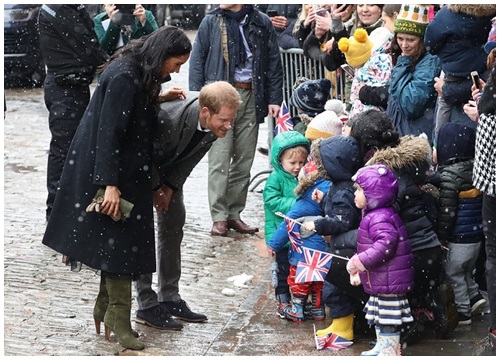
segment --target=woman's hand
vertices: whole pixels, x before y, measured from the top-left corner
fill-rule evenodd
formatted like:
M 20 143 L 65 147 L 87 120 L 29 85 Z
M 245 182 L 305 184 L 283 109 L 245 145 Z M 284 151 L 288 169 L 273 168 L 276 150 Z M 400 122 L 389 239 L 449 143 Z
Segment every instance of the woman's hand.
M 120 214 L 120 207 L 119 209 L 120 201 L 120 197 L 121 193 L 118 188 L 119 187 L 113 186 L 106 186 L 104 197 L 101 207 L 101 213 L 118 218 Z
M 114 20 L 115 20 L 116 15 L 118 12 L 119 11 L 114 4 L 106 4 L 105 6 L 105 10 L 107 14 L 109 19 L 113 22 L 116 23 Z
M 329 32 L 331 23 L 331 18 L 328 14 L 328 16 L 321 16 L 316 14 L 315 17 L 315 27 L 314 32 L 315 30 L 315 35 L 318 39 L 322 37 L 328 32 Z
M 308 11 L 307 17 L 305 19 L 303 25 L 304 23 L 304 27 L 309 27 L 314 22 L 315 18 L 315 10 L 313 6 L 311 6 Z
M 315 232 L 315 225 L 313 221 L 308 221 L 310 222 L 306 222 L 302 224 L 302 225 L 306 230 L 311 232 Z
M 133 14 L 140 22 L 143 27 L 146 23 L 146 12 L 144 8 L 141 4 L 136 4 L 136 7 L 133 13 Z
M 160 102 L 164 102 L 179 99 L 185 99 L 186 97 L 186 92 L 183 88 L 174 86 L 166 90 L 159 95 L 159 100 Z

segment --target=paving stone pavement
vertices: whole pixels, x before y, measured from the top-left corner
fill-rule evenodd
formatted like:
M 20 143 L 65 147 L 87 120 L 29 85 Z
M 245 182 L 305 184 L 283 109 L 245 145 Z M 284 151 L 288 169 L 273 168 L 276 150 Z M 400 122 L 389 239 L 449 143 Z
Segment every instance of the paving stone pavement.
M 315 350 L 312 322 L 294 323 L 279 319 L 274 315 L 275 307 L 269 269 L 270 263 L 263 237 L 263 223 L 262 184 L 249 194 L 247 207 L 241 216 L 247 223 L 259 226 L 262 231 L 252 236 L 231 233 L 229 237 L 210 237 L 209 232 L 211 223 L 206 192 L 207 161 L 205 157 L 196 168 L 185 185 L 187 216 L 182 252 L 183 272 L 180 285 L 182 296 L 194 310 L 205 313 L 210 321 L 200 324 L 185 323 L 184 330 L 177 332 L 162 331 L 132 323 L 147 347 L 142 351 L 124 350 L 116 341 L 106 342 L 102 334 L 96 336 L 92 316 L 92 311 L 99 284 L 99 277 L 89 268 L 75 274 L 61 263 L 61 256 L 40 243 L 45 227 L 45 178 L 49 133 L 42 89 L 6 89 L 8 111 L 4 127 L 4 356 L 41 356 L 46 355 L 79 356 L 137 355 L 240 356 L 256 355 L 271 356 L 354 356 L 369 348 L 370 337 L 359 337 L 349 349 L 337 352 Z M 456 330 L 450 340 L 425 339 L 403 350 L 403 355 L 470 355 L 475 344 L 486 332 L 488 315 L 474 318 L 474 324 Z M 254 276 L 248 287 L 236 287 L 225 279 L 243 273 Z M 256 174 L 269 168 L 267 157 L 256 154 L 252 175 Z M 267 128 L 262 124 L 259 136 L 259 146 L 267 146 Z M 235 290 L 235 297 L 224 296 L 221 292 L 225 287 Z M 330 320 L 315 323 L 317 328 L 328 327 Z M 132 318 L 135 314 L 137 304 L 133 301 Z

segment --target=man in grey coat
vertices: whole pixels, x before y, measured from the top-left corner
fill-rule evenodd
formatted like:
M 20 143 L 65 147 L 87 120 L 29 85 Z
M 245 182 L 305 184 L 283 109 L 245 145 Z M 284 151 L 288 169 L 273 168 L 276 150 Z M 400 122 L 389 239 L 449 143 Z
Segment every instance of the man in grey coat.
M 171 317 L 190 322 L 204 322 L 208 318 L 204 315 L 193 312 L 179 294 L 179 282 L 181 274 L 181 245 L 186 214 L 183 199 L 183 185 L 193 169 L 205 155 L 216 139 L 225 137 L 232 127 L 241 101 L 239 93 L 228 82 L 220 81 L 205 85 L 200 92 L 189 92 L 185 99 L 168 101 L 161 104 L 154 144 L 153 195 L 153 203 L 157 211 L 158 229 L 157 250 L 158 292 L 152 289 L 152 274 L 142 275 L 136 283 L 138 309 L 136 317 L 136 322 L 164 330 L 181 330 L 183 325 Z

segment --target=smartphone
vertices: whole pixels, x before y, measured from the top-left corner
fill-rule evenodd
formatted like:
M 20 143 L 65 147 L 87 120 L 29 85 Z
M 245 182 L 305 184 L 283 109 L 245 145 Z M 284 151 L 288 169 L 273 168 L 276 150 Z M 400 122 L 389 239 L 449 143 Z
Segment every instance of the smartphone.
M 274 17 L 278 16 L 278 11 L 276 10 L 267 10 L 267 15 L 270 17 Z
M 342 70 L 344 70 L 348 76 L 352 79 L 354 78 L 355 72 L 354 68 L 347 64 L 342 64 L 341 66 Z
M 481 87 L 479 79 L 479 75 L 477 71 L 472 71 L 470 75 L 471 75 L 471 78 L 474 84 L 477 89 L 481 90 Z
M 326 9 L 322 7 L 318 7 L 315 11 L 315 12 L 318 16 L 325 17 L 327 14 L 327 9 Z

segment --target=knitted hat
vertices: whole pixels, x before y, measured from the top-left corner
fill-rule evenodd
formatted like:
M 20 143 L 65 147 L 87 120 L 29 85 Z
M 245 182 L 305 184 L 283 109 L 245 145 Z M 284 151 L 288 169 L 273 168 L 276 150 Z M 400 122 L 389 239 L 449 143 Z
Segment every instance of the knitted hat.
M 492 19 L 492 27 L 489 34 L 487 42 L 484 46 L 484 49 L 488 55 L 496 46 L 496 17 Z
M 321 79 L 317 80 L 309 80 L 302 83 L 294 90 L 290 99 L 290 104 L 300 110 L 313 117 L 324 110 L 324 105 L 330 96 L 331 86 L 331 81 L 328 79 Z
M 453 158 L 458 158 L 469 159 L 474 158 L 475 150 L 475 131 L 473 128 L 455 123 L 445 123 L 439 128 L 436 141 L 438 145 L 436 145 L 438 165 L 442 165 L 446 161 Z
M 384 46 L 384 50 L 388 48 L 393 37 L 393 35 L 390 31 L 389 29 L 384 26 L 375 29 L 370 33 L 369 38 L 372 41 L 373 45 L 373 51 L 377 50 Z
M 325 107 L 325 111 L 317 115 L 309 124 L 305 133 L 306 138 L 311 141 L 320 138 L 328 138 L 328 137 L 341 134 L 343 124 L 339 117 L 338 113 L 342 113 L 344 107 L 343 102 L 337 99 L 327 100 Z
M 403 33 L 418 36 L 423 38 L 425 33 L 426 28 L 429 22 L 429 5 L 417 4 L 403 4 L 397 18 L 394 23 L 394 34 Z
M 371 55 L 373 48 L 373 44 L 368 35 L 367 30 L 359 28 L 355 30 L 354 35 L 349 38 L 341 38 L 338 43 L 338 48 L 345 54 L 346 60 L 349 65 L 353 67 L 358 68 L 364 65 L 369 59 Z

